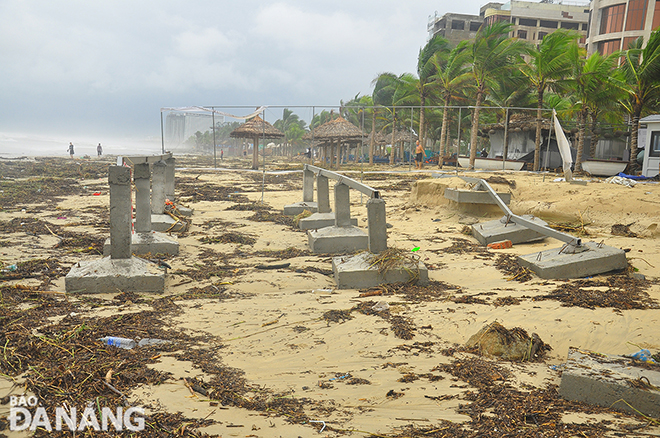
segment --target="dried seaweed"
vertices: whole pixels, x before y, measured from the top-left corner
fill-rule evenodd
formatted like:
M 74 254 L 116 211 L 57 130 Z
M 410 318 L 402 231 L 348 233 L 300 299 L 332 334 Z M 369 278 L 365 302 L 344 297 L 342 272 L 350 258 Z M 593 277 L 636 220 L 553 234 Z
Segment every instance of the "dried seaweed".
M 658 303 L 650 297 L 646 291 L 650 284 L 647 280 L 639 280 L 624 274 L 622 275 L 612 275 L 590 279 L 583 279 L 568 281 L 560 285 L 553 291 L 548 294 L 534 297 L 533 300 L 537 301 L 550 299 L 559 301 L 566 307 L 575 306 L 593 309 L 597 307 L 610 307 L 621 310 L 658 308 Z
M 218 236 L 208 236 L 200 238 L 197 240 L 204 244 L 223 243 L 236 243 L 246 245 L 254 245 L 257 240 L 253 237 L 246 234 L 235 232 L 228 232 Z

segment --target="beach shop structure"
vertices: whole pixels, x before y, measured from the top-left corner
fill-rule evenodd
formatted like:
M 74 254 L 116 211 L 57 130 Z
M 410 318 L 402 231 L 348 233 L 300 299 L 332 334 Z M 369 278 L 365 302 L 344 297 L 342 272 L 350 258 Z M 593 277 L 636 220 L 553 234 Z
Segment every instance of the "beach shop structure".
M 657 176 L 660 172 L 660 114 L 656 114 L 640 119 L 640 125 L 644 124 L 646 125 L 645 136 L 645 140 L 642 144 L 642 136 L 639 137 L 640 141 L 640 148 L 644 143 L 644 156 L 642 170 L 642 175 L 649 177 Z

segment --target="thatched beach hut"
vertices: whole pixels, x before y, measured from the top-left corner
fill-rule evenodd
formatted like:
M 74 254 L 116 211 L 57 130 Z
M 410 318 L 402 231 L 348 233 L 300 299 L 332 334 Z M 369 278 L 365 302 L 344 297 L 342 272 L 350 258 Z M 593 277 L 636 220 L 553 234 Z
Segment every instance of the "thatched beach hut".
M 258 169 L 258 152 L 259 138 L 266 139 L 276 139 L 286 137 L 283 133 L 257 115 L 230 133 L 230 137 L 235 138 L 246 138 L 253 139 L 254 144 L 253 151 L 253 158 L 252 169 Z
M 339 168 L 339 163 L 341 159 L 342 145 L 354 144 L 358 143 L 362 140 L 363 136 L 362 132 L 357 127 L 346 120 L 339 115 L 336 119 L 329 121 L 318 127 L 312 132 L 307 133 L 303 138 L 316 140 L 322 148 L 324 157 L 329 156 L 330 160 L 329 167 L 334 168 L 334 158 L 336 153 L 336 168 Z

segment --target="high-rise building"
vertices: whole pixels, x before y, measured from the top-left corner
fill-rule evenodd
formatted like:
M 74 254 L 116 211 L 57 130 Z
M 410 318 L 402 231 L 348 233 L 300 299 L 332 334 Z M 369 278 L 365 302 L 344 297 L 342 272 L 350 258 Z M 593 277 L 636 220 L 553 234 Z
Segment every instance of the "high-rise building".
M 643 35 L 645 42 L 648 41 L 651 31 L 660 27 L 660 0 L 592 0 L 590 6 L 590 22 L 587 43 L 588 55 L 597 51 L 605 56 L 617 51 L 627 49 L 630 42 Z
M 452 47 L 456 47 L 460 41 L 465 40 L 473 39 L 483 22 L 483 17 L 476 15 L 449 13 L 439 16 L 436 11 L 435 15 L 429 16 L 429 21 L 427 27 L 429 34 L 429 40 L 434 36 L 439 35 L 447 39 Z
M 558 29 L 572 30 L 581 35 L 580 43 L 585 44 L 589 17 L 588 2 L 570 2 L 554 3 L 542 2 L 538 3 L 526 1 L 512 0 L 498 8 L 496 2 L 482 6 L 481 13 L 484 18 L 484 24 L 488 25 L 498 21 L 506 21 L 512 23 L 511 36 L 537 44 L 542 40 L 544 36 Z
M 437 14 L 430 16 L 428 25 L 429 39 L 435 35 L 440 35 L 448 39 L 451 45 L 455 46 L 462 40 L 474 38 L 479 27 L 484 23 L 488 25 L 498 21 L 505 21 L 512 24 L 511 36 L 526 40 L 535 44 L 542 40 L 544 36 L 558 29 L 566 29 L 573 30 L 582 35 L 581 44 L 585 44 L 589 19 L 589 3 L 572 1 L 554 4 L 547 1 L 537 2 L 511 0 L 506 3 L 491 2 L 483 5 L 478 16 L 474 15 L 447 13 L 441 16 Z

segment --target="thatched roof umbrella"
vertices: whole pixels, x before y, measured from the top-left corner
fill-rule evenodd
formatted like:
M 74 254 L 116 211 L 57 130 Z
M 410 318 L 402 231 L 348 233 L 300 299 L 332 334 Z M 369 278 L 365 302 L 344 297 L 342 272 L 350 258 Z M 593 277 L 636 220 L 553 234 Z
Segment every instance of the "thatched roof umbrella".
M 374 140 L 374 144 L 379 145 L 383 145 L 387 143 L 387 140 L 385 136 L 382 132 L 376 132 L 374 136 L 373 134 Z M 369 133 L 365 140 L 366 143 L 371 143 L 372 133 Z
M 259 138 L 266 138 L 270 139 L 279 138 L 283 138 L 285 135 L 280 131 L 267 122 L 262 119 L 257 115 L 230 133 L 230 137 L 235 138 L 248 138 L 253 139 L 254 143 L 253 152 L 253 160 L 252 169 L 258 169 L 258 150 Z
M 399 130 L 395 131 L 394 140 L 396 143 L 403 142 L 411 142 L 411 143 L 417 140 L 418 136 L 414 134 L 409 131 Z
M 313 130 L 313 139 L 323 143 L 329 143 L 333 146 L 336 141 L 340 146 L 341 143 L 350 141 L 355 142 L 359 141 L 362 137 L 362 132 L 357 127 L 346 120 L 340 116 L 335 119 L 325 123 Z M 333 168 L 333 153 L 331 153 L 330 160 L 330 168 Z M 308 132 L 304 138 L 311 139 L 312 137 L 312 132 Z M 339 158 L 338 156 L 337 165 L 337 169 L 339 166 Z
M 395 146 L 397 143 L 401 143 L 400 152 L 402 161 L 404 156 L 403 151 L 403 142 L 409 142 L 411 143 L 417 140 L 418 137 L 410 131 L 404 130 L 395 130 L 391 135 L 391 141 L 392 149 L 390 157 L 390 163 L 393 164 L 394 162 L 394 156 Z

